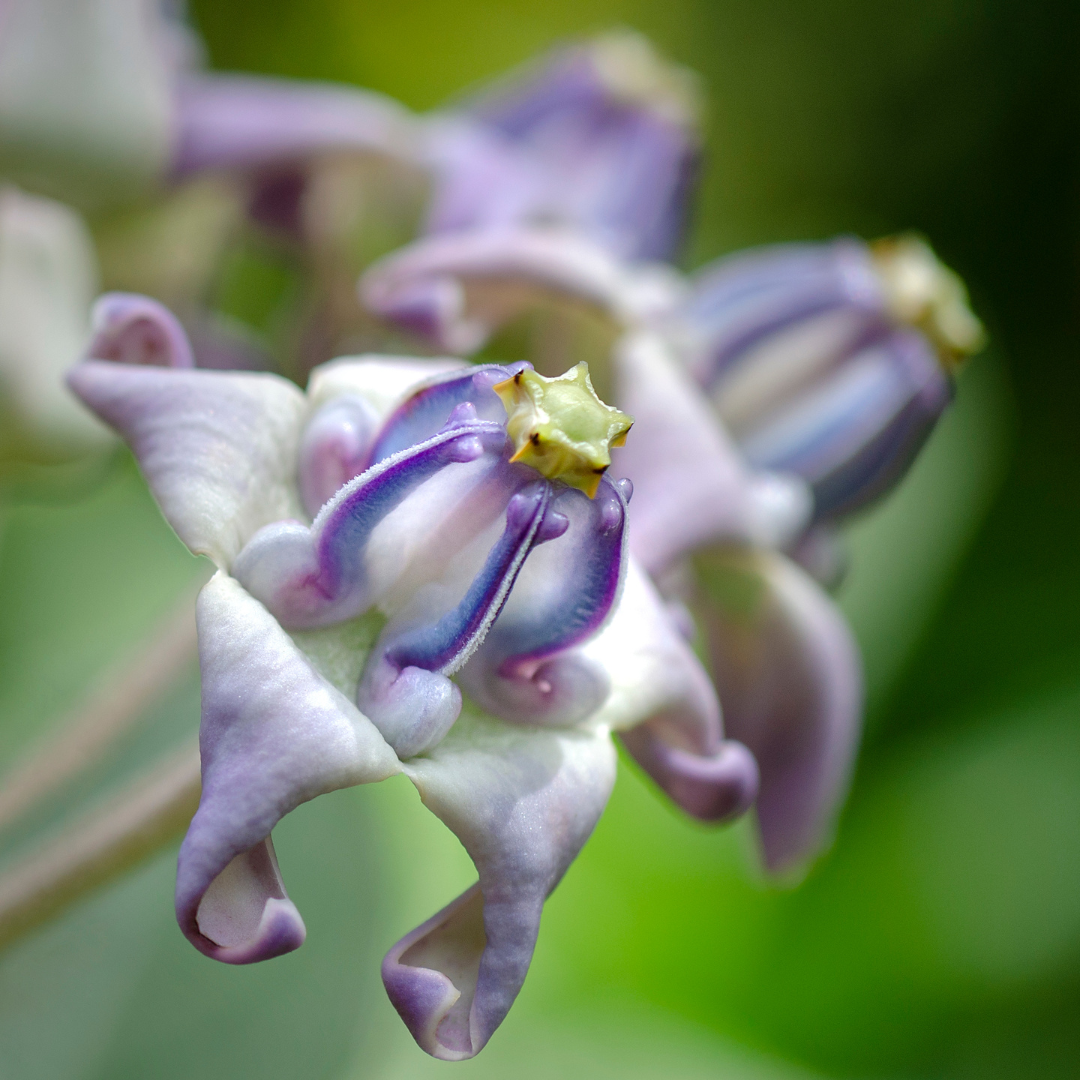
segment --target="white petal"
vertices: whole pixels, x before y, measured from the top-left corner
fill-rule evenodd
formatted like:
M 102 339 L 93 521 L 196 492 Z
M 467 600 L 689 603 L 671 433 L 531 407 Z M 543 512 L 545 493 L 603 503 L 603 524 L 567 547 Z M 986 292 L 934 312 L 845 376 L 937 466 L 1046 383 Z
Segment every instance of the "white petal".
M 68 382 L 77 395 L 129 442 L 165 516 L 188 547 L 227 568 L 250 537 L 264 525 L 284 519 L 302 517 L 296 478 L 299 435 L 307 404 L 302 393 L 290 383 L 274 375 L 157 369 L 90 360 L 75 367 Z

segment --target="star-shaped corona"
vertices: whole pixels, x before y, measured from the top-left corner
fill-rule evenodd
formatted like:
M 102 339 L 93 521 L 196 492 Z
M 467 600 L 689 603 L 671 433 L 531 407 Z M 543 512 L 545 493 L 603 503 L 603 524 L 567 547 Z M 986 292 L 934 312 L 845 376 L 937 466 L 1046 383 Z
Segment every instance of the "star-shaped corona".
M 586 363 L 582 362 L 559 377 L 548 378 L 527 368 L 493 387 L 505 407 L 508 417 L 506 429 L 516 449 L 511 461 L 527 464 L 549 479 L 558 479 L 584 492 L 591 498 L 595 497 L 601 478 L 611 463 L 610 450 L 623 445 L 633 422 L 632 417 L 604 403 L 593 388 Z

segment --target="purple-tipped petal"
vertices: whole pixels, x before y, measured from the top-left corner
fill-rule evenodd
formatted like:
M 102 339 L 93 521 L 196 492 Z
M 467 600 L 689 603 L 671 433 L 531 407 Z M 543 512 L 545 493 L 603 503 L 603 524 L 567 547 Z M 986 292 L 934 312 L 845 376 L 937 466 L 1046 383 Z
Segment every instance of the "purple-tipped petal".
M 315 413 L 304 429 L 299 450 L 299 483 L 302 500 L 309 515 L 314 518 L 323 505 L 347 483 L 363 472 L 368 462 L 379 424 L 374 408 L 360 395 L 344 395 L 330 401 Z
M 806 574 L 784 557 L 764 551 L 716 550 L 697 558 L 703 598 L 701 613 L 728 733 L 751 749 L 762 773 L 757 812 L 766 866 L 775 873 L 797 868 L 815 855 L 825 842 L 846 788 L 858 740 L 862 703 L 860 661 L 849 630 L 832 601 Z
M 178 136 L 171 170 L 179 178 L 207 169 L 246 169 L 299 161 L 316 154 L 351 152 L 376 153 L 415 161 L 415 134 L 410 116 L 401 106 L 378 94 L 349 87 L 247 75 L 200 74 L 181 80 L 178 92 Z
M 87 358 L 112 361 L 124 364 L 179 368 L 193 368 L 195 363 L 188 337 L 178 320 L 165 306 L 149 297 L 136 294 L 114 292 L 105 294 L 96 301 L 91 316 L 93 337 L 86 351 Z
M 369 463 L 375 464 L 392 455 L 432 437 L 446 424 L 452 412 L 459 406 L 467 403 L 472 405 L 478 419 L 505 424 L 506 414 L 504 406 L 491 387 L 511 378 L 520 371 L 532 367 L 527 362 L 518 362 L 507 365 L 482 365 L 459 372 L 440 374 L 414 390 L 387 419 L 372 450 Z
M 525 978 L 534 948 L 543 904 L 591 832 L 609 796 L 615 773 L 614 751 L 606 731 L 584 732 L 528 731 L 476 726 L 459 737 L 456 728 L 436 749 L 404 766 L 426 805 L 458 836 L 477 867 L 480 884 L 397 944 L 384 961 L 383 978 L 391 998 L 423 1050 L 441 1059 L 462 1060 L 478 1053 L 507 1014 Z
M 199 904 L 195 919 L 199 936 L 192 941 L 204 954 L 225 963 L 242 964 L 257 962 L 290 952 L 302 945 L 306 935 L 306 928 L 299 913 L 286 894 L 271 839 L 267 838 L 250 849 L 234 857 L 210 885 Z
M 618 597 L 625 571 L 625 500 L 619 487 L 604 477 L 595 500 L 574 489 L 564 489 L 552 506 L 565 524 L 566 534 L 531 554 L 509 600 L 474 657 L 461 673 L 461 683 L 482 708 L 513 722 L 561 725 L 574 723 L 595 712 L 607 697 L 609 686 L 604 670 L 576 655 L 561 655 L 595 635 L 608 617 Z
M 131 446 L 162 511 L 182 540 L 196 553 L 209 555 L 220 566 L 228 567 L 249 538 L 267 523 L 298 517 L 302 512 L 296 500 L 295 472 L 301 423 L 305 408 L 305 397 L 294 385 L 274 375 L 163 369 L 92 360 L 79 363 L 68 376 L 68 385 L 90 409 L 119 432 Z
M 674 275 L 653 266 L 630 267 L 611 257 L 601 248 L 569 231 L 538 227 L 517 227 L 495 230 L 449 233 L 425 238 L 377 262 L 361 279 L 361 298 L 371 310 L 389 319 L 407 309 L 413 330 L 422 325 L 431 328 L 429 339 L 434 346 L 468 354 L 481 346 L 491 333 L 524 311 L 550 297 L 582 303 L 599 309 L 618 324 L 635 322 L 673 309 L 680 291 Z M 432 282 L 454 282 L 464 299 L 462 304 L 446 305 Z M 417 305 L 428 294 L 434 306 L 421 317 Z
M 358 690 L 358 703 L 402 759 L 417 755 L 438 743 L 456 720 L 461 708 L 460 692 L 448 680 L 477 649 L 504 605 L 527 558 L 535 546 L 548 538 L 542 529 L 552 501 L 551 484 L 538 480 L 522 488 L 508 501 L 505 531 L 488 554 L 482 568 L 458 604 L 436 621 L 403 629 L 390 625 L 376 646 Z
M 296 628 L 328 625 L 356 616 L 368 608 L 387 584 L 374 580 L 369 570 L 366 548 L 376 528 L 412 494 L 444 468 L 478 462 L 497 468 L 506 439 L 503 426 L 455 414 L 439 434 L 378 464 L 348 483 L 324 506 L 310 529 L 297 522 L 280 521 L 261 529 L 235 558 L 234 574 L 284 625 Z
M 177 918 L 184 933 L 201 951 L 227 962 L 244 963 L 272 956 L 300 944 L 303 924 L 288 901 L 266 842 L 276 822 L 298 805 L 327 791 L 386 778 L 401 770 L 397 758 L 371 723 L 339 692 L 317 673 L 272 616 L 233 579 L 219 572 L 200 593 L 198 615 L 203 707 L 200 734 L 203 781 L 201 801 L 180 851 L 176 895 Z
M 658 573 L 695 548 L 722 538 L 755 538 L 761 528 L 752 475 L 694 383 L 672 357 L 661 338 L 641 332 L 624 338 L 617 350 L 617 405 L 635 418 L 633 434 L 615 456 L 615 468 L 630 478 L 635 488 L 630 530 L 630 549 L 651 573 Z
M 669 620 L 665 606 L 649 579 L 632 559 L 628 562 L 624 589 L 608 623 L 596 636 L 568 656 L 604 674 L 609 691 L 591 722 L 607 725 L 619 732 L 654 780 L 688 812 L 714 820 L 741 812 L 754 797 L 754 775 L 741 748 L 724 740 L 719 704 L 711 682 L 678 628 Z
M 724 741 L 716 752 L 708 755 L 692 752 L 672 744 L 657 733 L 654 724 L 644 724 L 621 735 L 623 743 L 644 770 L 680 808 L 692 816 L 704 821 L 721 822 L 739 817 L 750 808 L 758 792 L 759 778 L 757 763 L 748 749 L 738 742 Z

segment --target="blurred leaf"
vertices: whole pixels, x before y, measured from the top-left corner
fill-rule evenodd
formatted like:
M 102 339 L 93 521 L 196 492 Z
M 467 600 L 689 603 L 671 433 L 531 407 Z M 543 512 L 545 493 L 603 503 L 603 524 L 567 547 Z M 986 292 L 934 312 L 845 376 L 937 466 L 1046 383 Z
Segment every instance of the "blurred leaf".
M 1004 476 L 1012 416 L 1012 401 L 1000 360 L 992 354 L 976 358 L 961 376 L 956 399 L 903 483 L 885 501 L 848 527 L 845 536 L 850 546 L 851 570 L 838 595 L 841 607 L 851 624 L 862 651 L 866 673 L 868 714 L 873 717 L 887 697 L 942 602 L 947 589 L 983 521 Z

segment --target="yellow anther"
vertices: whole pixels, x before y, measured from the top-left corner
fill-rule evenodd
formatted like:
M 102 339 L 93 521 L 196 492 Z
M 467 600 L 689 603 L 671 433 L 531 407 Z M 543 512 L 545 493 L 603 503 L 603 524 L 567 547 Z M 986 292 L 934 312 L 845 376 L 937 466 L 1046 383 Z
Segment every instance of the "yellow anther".
M 510 461 L 528 464 L 549 479 L 559 479 L 594 498 L 602 476 L 610 464 L 610 448 L 622 446 L 633 422 L 631 417 L 601 401 L 593 388 L 586 363 L 582 362 L 559 377 L 549 378 L 527 369 L 494 386 L 508 414 L 507 431 L 517 450 Z
M 968 305 L 968 293 L 960 277 L 940 262 L 928 244 L 916 234 L 903 234 L 878 241 L 871 245 L 872 256 L 883 282 L 890 312 L 897 320 L 921 330 L 935 344 L 943 366 L 950 371 L 958 367 L 964 358 L 979 350 L 985 343 L 985 330 Z

